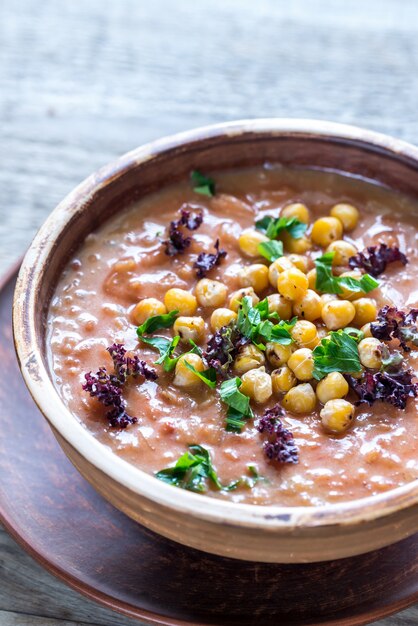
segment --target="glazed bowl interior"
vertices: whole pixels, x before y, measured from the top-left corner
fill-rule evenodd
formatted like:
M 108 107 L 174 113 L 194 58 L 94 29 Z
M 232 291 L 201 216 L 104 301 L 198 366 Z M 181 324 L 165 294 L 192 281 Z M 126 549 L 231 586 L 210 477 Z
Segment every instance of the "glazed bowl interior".
M 286 533 L 309 527 L 326 536 L 331 526 L 344 525 L 351 527 L 391 515 L 395 511 L 412 511 L 401 521 L 397 539 L 418 530 L 410 517 L 418 511 L 418 480 L 383 494 L 351 502 L 315 507 L 293 507 L 247 505 L 223 501 L 177 489 L 163 483 L 119 458 L 98 442 L 70 413 L 59 396 L 52 382 L 46 355 L 45 331 L 48 306 L 62 269 L 72 253 L 88 234 L 125 207 L 162 187 L 188 178 L 192 168 L 208 172 L 273 163 L 296 168 L 312 168 L 333 170 L 370 180 L 418 198 L 418 150 L 409 144 L 367 131 L 335 124 L 302 120 L 259 120 L 232 123 L 208 127 L 155 142 L 133 151 L 90 177 L 77 188 L 55 209 L 37 235 L 24 260 L 17 285 L 14 312 L 15 343 L 24 378 L 37 404 L 47 418 L 58 438 L 95 468 L 132 493 L 160 503 L 168 510 L 180 512 L 204 520 L 258 531 Z M 380 544 L 393 541 L 389 535 Z

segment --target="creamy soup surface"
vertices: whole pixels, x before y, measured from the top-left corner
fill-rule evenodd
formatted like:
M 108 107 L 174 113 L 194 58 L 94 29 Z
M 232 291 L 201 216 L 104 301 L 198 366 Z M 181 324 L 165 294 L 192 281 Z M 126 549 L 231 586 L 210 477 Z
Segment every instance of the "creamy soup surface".
M 283 395 L 274 395 L 263 406 L 252 402 L 255 420 L 248 420 L 241 433 L 226 432 L 224 422 L 226 409 L 217 392 L 202 384 L 190 389 L 176 387 L 173 383 L 174 372 L 165 373 L 157 364 L 158 381 L 129 381 L 123 391 L 129 413 L 139 420 L 125 429 L 111 428 L 106 419 L 106 408 L 82 389 L 85 374 L 105 365 L 111 371 L 112 362 L 106 348 L 115 342 L 122 343 L 152 366 L 159 353 L 138 341 L 132 312 L 141 299 L 152 297 L 163 301 L 168 289 L 176 287 L 193 292 L 198 281 L 193 265 L 200 251 L 212 252 L 217 237 L 228 256 L 206 276 L 223 282 L 230 293 L 240 288 L 239 270 L 244 266 L 268 262 L 261 257 L 253 260 L 242 255 L 237 241 L 243 229 L 254 228 L 254 221 L 266 215 L 277 217 L 284 206 L 296 202 L 304 203 L 310 210 L 310 225 L 319 217 L 328 215 L 333 204 L 345 202 L 357 206 L 361 219 L 354 230 L 343 237 L 360 249 L 383 242 L 398 246 L 407 256 L 409 264 L 392 263 L 378 278 L 380 286 L 370 294 L 379 307 L 390 303 L 406 310 L 418 306 L 417 202 L 366 182 L 331 173 L 315 171 L 289 170 L 274 166 L 215 174 L 216 194 L 212 197 L 196 194 L 188 181 L 158 192 L 122 212 L 88 236 L 67 264 L 51 302 L 48 320 L 48 345 L 50 366 L 57 389 L 71 412 L 100 442 L 126 461 L 152 474 L 175 463 L 191 443 L 206 447 L 223 485 L 244 476 L 251 477 L 248 466 L 254 466 L 261 479 L 255 484 L 245 480 L 235 490 L 225 491 L 208 487 L 207 495 L 239 502 L 296 506 L 343 502 L 384 492 L 418 478 L 418 428 L 417 399 L 409 397 L 405 411 L 380 401 L 356 406 L 353 425 L 338 437 L 325 431 L 320 421 L 320 402 L 309 415 L 297 415 L 285 410 L 282 424 L 292 432 L 300 455 L 298 464 L 271 462 L 262 451 L 266 435 L 258 431 L 255 424 L 266 408 L 282 402 Z M 170 221 L 178 219 L 181 207 L 203 212 L 203 222 L 197 230 L 185 233 L 192 237 L 192 244 L 184 253 L 168 257 L 163 244 Z M 213 309 L 199 306 L 195 315 L 205 318 L 206 338 L 200 343 L 203 349 L 211 334 L 210 319 Z M 406 356 L 410 367 L 416 370 L 418 351 L 414 349 Z M 304 255 L 313 260 L 324 252 L 316 245 Z M 153 334 L 172 338 L 172 327 Z M 278 293 L 272 286 L 258 296 Z M 179 344 L 178 351 L 190 349 Z

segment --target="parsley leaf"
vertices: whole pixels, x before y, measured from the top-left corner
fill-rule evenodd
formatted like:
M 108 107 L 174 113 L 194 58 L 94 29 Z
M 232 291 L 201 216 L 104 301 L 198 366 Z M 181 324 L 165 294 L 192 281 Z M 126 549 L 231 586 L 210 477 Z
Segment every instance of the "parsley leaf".
M 145 343 L 150 345 L 158 350 L 160 354 L 160 356 L 154 364 L 162 364 L 164 370 L 168 372 L 174 369 L 179 357 L 172 358 L 172 355 L 180 340 L 180 336 L 178 335 L 171 339 L 164 337 L 140 337 L 140 340 Z
M 328 336 L 322 339 L 320 344 L 313 350 L 314 364 L 313 377 L 318 380 L 321 379 L 331 372 L 337 372 L 348 373 L 361 371 L 361 367 L 358 350 L 357 342 L 348 334 L 341 330 L 331 332 Z
M 266 298 L 253 308 L 251 297 L 245 296 L 241 301 L 236 322 L 237 328 L 241 334 L 251 340 L 259 349 L 264 349 L 264 345 L 260 344 L 260 340 L 265 342 L 272 341 L 285 345 L 289 345 L 293 341 L 289 331 L 296 321 L 296 318 L 290 322 L 280 321 L 275 325 L 267 318 L 270 317 L 268 306 L 268 301 Z
M 206 176 L 197 170 L 191 171 L 191 180 L 193 184 L 193 190 L 197 193 L 211 197 L 215 195 L 215 181 L 211 178 Z
M 265 242 L 258 244 L 258 252 L 269 261 L 273 262 L 277 259 L 283 256 L 283 241 L 272 240 L 271 241 Z
M 227 417 L 225 423 L 227 430 L 234 430 L 240 432 L 245 423 L 245 419 L 254 417 L 250 404 L 249 398 L 240 392 L 239 388 L 242 382 L 240 378 L 237 377 L 224 381 L 221 385 L 219 390 L 220 398 L 228 407 Z
M 364 332 L 356 328 L 348 326 L 341 330 L 343 330 L 343 332 L 347 334 L 352 338 L 358 343 L 364 338 Z
M 216 372 L 215 368 L 211 367 L 201 372 L 200 372 L 190 363 L 186 360 L 184 360 L 184 365 L 204 382 L 208 387 L 212 388 L 212 389 L 216 387 Z
M 255 225 L 257 229 L 262 231 L 271 239 L 276 239 L 283 230 L 286 230 L 292 238 L 297 239 L 301 238 L 307 230 L 307 224 L 300 222 L 296 217 L 284 217 L 274 218 L 270 216 L 266 216 L 261 219 L 256 221 Z
M 144 333 L 151 333 L 157 330 L 170 327 L 173 325 L 179 311 L 177 309 L 166 314 L 153 316 L 149 317 L 144 323 L 137 328 L 137 334 L 140 338 Z
M 342 286 L 354 292 L 362 292 L 367 293 L 378 287 L 379 282 L 368 274 L 363 275 L 360 280 L 350 277 L 335 276 L 332 272 L 332 264 L 335 252 L 331 251 L 326 253 L 315 260 L 316 274 L 316 281 L 315 288 L 319 291 L 326 293 L 332 293 L 339 294 L 343 293 Z
M 179 458 L 174 466 L 161 470 L 154 475 L 164 482 L 185 489 L 202 493 L 208 491 L 208 482 L 212 483 L 214 487 L 220 490 L 230 490 L 235 489 L 238 485 L 240 481 L 235 481 L 225 486 L 220 481 L 216 471 L 213 466 L 208 450 L 199 445 L 190 445 L 188 451 Z

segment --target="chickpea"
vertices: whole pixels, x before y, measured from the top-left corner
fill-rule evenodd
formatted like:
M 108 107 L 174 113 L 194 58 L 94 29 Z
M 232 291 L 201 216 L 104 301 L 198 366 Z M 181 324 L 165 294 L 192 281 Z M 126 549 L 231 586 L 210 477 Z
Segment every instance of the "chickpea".
M 321 421 L 324 428 L 328 431 L 335 434 L 340 434 L 346 431 L 352 423 L 354 416 L 354 406 L 348 401 L 341 399 L 333 399 L 328 401 L 320 412 Z
M 359 326 L 363 326 L 368 323 L 375 321 L 377 314 L 377 310 L 376 303 L 373 299 L 369 298 L 361 298 L 352 302 L 355 308 L 355 316 L 353 322 L 354 325 Z
M 267 297 L 269 308 L 269 313 L 277 313 L 282 320 L 290 320 L 292 313 L 292 303 L 279 294 L 272 294 Z
M 340 220 L 342 224 L 345 231 L 349 232 L 353 230 L 357 226 L 359 219 L 359 212 L 357 208 L 350 204 L 340 203 L 333 206 L 330 212 L 331 216 Z
M 285 298 L 293 301 L 302 299 L 305 295 L 308 289 L 309 284 L 306 275 L 295 267 L 284 271 L 279 276 L 277 282 L 277 288 L 279 293 Z
M 363 332 L 364 336 L 364 338 L 368 338 L 372 337 L 371 329 L 371 325 L 370 323 L 366 323 L 366 324 L 362 326 L 360 330 Z
M 219 308 L 214 310 L 211 316 L 210 323 L 212 331 L 215 332 L 224 326 L 228 325 L 231 321 L 235 321 L 237 318 L 237 313 L 230 309 L 224 308 Z
M 264 403 L 271 397 L 273 392 L 272 387 L 272 383 L 270 375 L 265 372 L 265 368 L 262 367 L 258 369 L 252 369 L 244 374 L 242 377 L 242 383 L 240 387 L 240 392 L 249 397 L 258 403 Z
M 308 208 L 304 204 L 300 203 L 293 203 L 284 207 L 281 212 L 281 216 L 289 218 L 295 217 L 297 219 L 301 222 L 308 224 L 310 220 L 310 216 Z
M 305 235 L 297 239 L 292 237 L 289 232 L 285 231 L 280 235 L 285 248 L 289 253 L 304 254 L 312 248 L 312 243 L 310 239 Z
M 294 374 L 287 365 L 284 365 L 278 369 L 273 370 L 271 374 L 273 393 L 277 395 L 277 394 L 286 393 L 293 387 L 298 383 Z
M 202 317 L 194 317 L 180 316 L 174 321 L 173 329 L 175 334 L 180 336 L 181 340 L 187 342 L 191 340 L 197 343 L 201 342 L 205 336 L 205 323 Z
M 252 287 L 256 293 L 260 293 L 267 289 L 269 282 L 269 270 L 267 266 L 262 264 L 254 264 L 252 265 L 243 267 L 239 275 L 239 279 L 241 287 Z
M 346 300 L 333 300 L 324 304 L 322 311 L 322 319 L 329 330 L 337 330 L 345 327 L 351 323 L 355 315 L 355 309 L 352 303 Z
M 240 351 L 234 363 L 234 367 L 239 376 L 240 375 L 243 374 L 252 369 L 257 368 L 265 364 L 265 357 L 262 351 L 252 344 L 246 344 Z
M 238 312 L 241 302 L 244 297 L 249 296 L 252 301 L 252 305 L 254 306 L 259 303 L 259 299 L 252 287 L 243 288 L 238 290 L 234 292 L 230 295 L 229 306 L 230 309 L 235 312 Z
M 338 298 L 337 294 L 330 294 L 326 293 L 319 296 L 321 297 L 322 305 L 324 305 L 329 302 L 338 300 Z
M 323 304 L 319 295 L 315 291 L 308 289 L 304 297 L 300 300 L 296 301 L 293 305 L 293 314 L 311 322 L 321 317 L 322 308 Z
M 166 306 L 160 301 L 155 298 L 145 298 L 139 302 L 134 308 L 131 315 L 134 322 L 139 325 L 143 324 L 148 318 L 153 316 L 166 314 L 167 312 Z
M 189 292 L 179 288 L 171 288 L 166 293 L 164 297 L 164 303 L 168 312 L 169 311 L 178 310 L 180 315 L 191 316 L 196 312 L 197 306 L 197 301 L 194 295 Z
M 198 303 L 202 306 L 207 307 L 220 307 L 225 303 L 227 295 L 227 287 L 219 281 L 204 278 L 199 280 L 196 286 L 195 291 Z
M 327 247 L 333 241 L 341 239 L 343 232 L 342 224 L 336 217 L 323 217 L 316 220 L 313 225 L 311 235 L 312 241 L 316 244 L 322 247 Z
M 268 269 L 269 273 L 269 280 L 271 285 L 276 289 L 277 287 L 277 281 L 280 273 L 286 270 L 291 269 L 295 266 L 293 264 L 288 257 L 283 256 L 276 260 L 270 265 Z
M 317 273 L 316 268 L 312 268 L 307 274 L 308 282 L 309 284 L 309 288 L 312 290 L 316 290 L 316 283 Z
M 310 383 L 303 383 L 291 388 L 286 394 L 283 399 L 283 406 L 290 411 L 297 414 L 303 414 L 310 413 L 314 410 L 316 403 L 316 395 Z
M 306 320 L 298 320 L 294 325 L 290 332 L 293 339 L 296 343 L 298 347 L 314 349 L 319 343 L 318 332 L 316 326 L 311 322 Z
M 313 375 L 313 370 L 314 366 L 313 355 L 312 350 L 305 348 L 300 348 L 293 353 L 288 360 L 287 365 L 293 372 L 298 380 L 303 381 L 308 381 L 312 379 Z
M 266 345 L 266 357 L 268 361 L 273 367 L 277 368 L 287 363 L 292 353 L 292 347 L 289 345 L 284 345 L 274 342 L 268 342 Z
M 329 244 L 325 252 L 334 252 L 334 255 L 332 265 L 335 266 L 348 266 L 348 262 L 351 257 L 357 254 L 357 250 L 355 246 L 348 242 L 343 240 L 337 240 Z
M 244 255 L 251 258 L 256 258 L 261 256 L 258 250 L 258 245 L 263 242 L 268 242 L 269 238 L 260 232 L 254 229 L 245 229 L 241 234 L 238 241 L 239 248 Z
M 365 367 L 373 369 L 377 369 L 381 367 L 382 363 L 382 344 L 377 338 L 371 337 L 369 338 L 365 338 L 360 341 L 358 345 L 359 356 L 361 364 Z
M 292 262 L 294 266 L 298 268 L 301 271 L 306 274 L 309 271 L 310 267 L 310 259 L 307 257 L 303 255 L 297 254 L 289 254 L 287 258 Z
M 316 394 L 318 399 L 322 404 L 326 404 L 330 400 L 345 398 L 349 390 L 349 386 L 343 375 L 338 372 L 333 372 L 329 374 L 318 383 L 316 390 Z
M 341 286 L 342 292 L 339 297 L 343 299 L 352 301 L 364 297 L 366 294 L 362 291 L 353 291 L 349 289 L 342 285 Z M 360 280 L 363 274 L 357 270 L 353 270 L 351 271 L 343 272 L 339 277 L 350 277 L 355 279 Z
M 185 365 L 185 361 L 192 365 L 197 371 L 202 372 L 205 368 L 202 358 L 198 355 L 193 353 L 189 353 L 181 356 L 177 362 L 175 369 L 175 375 L 173 381 L 173 385 L 180 387 L 196 387 L 200 385 L 201 381 L 198 376 Z

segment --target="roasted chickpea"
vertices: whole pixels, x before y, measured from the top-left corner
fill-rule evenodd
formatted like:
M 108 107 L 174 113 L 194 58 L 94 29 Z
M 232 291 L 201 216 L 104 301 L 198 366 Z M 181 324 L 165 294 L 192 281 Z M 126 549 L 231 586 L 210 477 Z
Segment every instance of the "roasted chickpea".
M 164 301 L 167 311 L 171 311 L 178 310 L 180 315 L 191 316 L 196 312 L 197 306 L 197 301 L 194 295 L 189 292 L 179 288 L 171 288 L 166 293 L 164 297 Z
M 300 203 L 294 203 L 287 205 L 283 208 L 281 212 L 281 216 L 289 218 L 293 217 L 306 224 L 308 224 L 310 220 L 310 216 L 308 208 L 304 204 Z
M 217 331 L 222 327 L 228 325 L 232 321 L 236 320 L 238 314 L 230 309 L 224 308 L 218 308 L 213 311 L 210 322 L 211 328 L 213 332 Z
M 289 390 L 297 384 L 297 380 L 294 374 L 287 365 L 284 365 L 278 369 L 273 370 L 271 374 L 272 386 L 274 394 L 279 394 L 288 392 Z
M 229 302 L 229 307 L 232 311 L 237 312 L 240 306 L 242 299 L 247 296 L 251 298 L 253 306 L 259 303 L 259 299 L 252 287 L 246 287 L 248 288 L 243 288 L 236 291 L 231 294 Z
M 305 320 L 298 320 L 294 325 L 290 332 L 293 339 L 298 347 L 308 348 L 312 349 L 316 347 L 319 343 L 318 332 L 316 326 L 312 322 Z
M 310 267 L 310 260 L 306 256 L 298 254 L 289 254 L 287 258 L 292 262 L 294 266 L 298 268 L 301 271 L 306 274 L 309 271 Z
M 337 240 L 329 244 L 325 252 L 334 252 L 333 263 L 332 261 L 333 266 L 348 266 L 348 262 L 351 257 L 357 254 L 357 250 L 354 245 L 346 241 L 342 240 Z
M 359 326 L 363 326 L 376 320 L 377 312 L 376 302 L 370 298 L 361 298 L 352 302 L 355 308 L 355 316 L 353 322 L 354 325 Z
M 239 279 L 241 287 L 253 287 L 254 291 L 258 294 L 266 290 L 269 284 L 269 270 L 267 266 L 262 264 L 253 264 L 253 265 L 242 267 L 239 275 Z
M 315 244 L 325 248 L 328 246 L 334 241 L 341 239 L 343 232 L 342 224 L 336 217 L 323 217 L 316 220 L 313 225 L 311 235 L 312 240 Z
M 376 338 L 372 337 L 368 337 L 361 340 L 358 345 L 359 356 L 361 364 L 365 367 L 373 369 L 377 369 L 381 367 L 382 363 L 382 345 L 380 341 Z
M 313 377 L 313 370 L 314 366 L 313 355 L 312 350 L 305 348 L 300 348 L 293 353 L 288 360 L 287 365 L 293 372 L 298 380 L 303 381 L 310 381 Z
M 338 372 L 333 372 L 329 374 L 319 382 L 316 388 L 316 394 L 320 402 L 324 404 L 331 400 L 344 398 L 347 394 L 349 390 L 349 386 L 343 375 Z
M 202 306 L 207 307 L 220 307 L 225 303 L 227 295 L 227 287 L 222 282 L 205 278 L 199 280 L 195 288 L 195 292 L 198 303 Z
M 370 323 L 366 323 L 366 324 L 362 326 L 360 330 L 363 332 L 364 336 L 364 338 L 367 338 L 372 337 L 371 329 L 371 325 Z
M 346 431 L 352 423 L 354 416 L 354 406 L 348 401 L 341 399 L 333 399 L 328 401 L 320 412 L 321 421 L 324 428 L 328 431 L 335 434 L 340 434 Z
M 241 379 L 242 381 L 240 388 L 241 393 L 249 397 L 258 403 L 265 403 L 272 395 L 272 383 L 270 375 L 265 372 L 265 368 L 262 367 L 258 369 L 252 369 L 244 374 Z
M 352 205 L 344 203 L 339 203 L 332 207 L 330 214 L 331 216 L 340 220 L 343 226 L 345 232 L 349 232 L 353 230 L 357 226 L 359 219 L 359 212 L 357 208 Z
M 308 289 L 304 297 L 300 300 L 294 302 L 293 307 L 293 314 L 311 322 L 321 317 L 322 307 L 323 304 L 319 295 L 315 291 Z
M 239 248 L 244 255 L 251 258 L 256 258 L 261 256 L 258 250 L 258 245 L 263 242 L 268 242 L 269 238 L 260 232 L 254 229 L 245 229 L 241 234 L 238 241 Z
M 277 313 L 282 320 L 289 320 L 292 315 L 292 303 L 279 294 L 272 294 L 267 297 L 269 308 L 269 313 Z
M 283 406 L 290 411 L 297 414 L 302 414 L 311 413 L 314 409 L 316 405 L 316 395 L 310 383 L 303 383 L 291 388 L 286 394 L 283 399 Z
M 262 351 L 252 344 L 248 344 L 243 346 L 240 351 L 234 362 L 234 367 L 238 375 L 240 375 L 252 369 L 257 368 L 265 364 L 265 357 Z
M 355 314 L 355 309 L 352 303 L 346 300 L 332 300 L 329 302 L 324 304 L 322 310 L 322 319 L 329 330 L 336 330 L 344 328 L 350 324 L 354 318 Z
M 280 235 L 282 240 L 285 248 L 287 252 L 291 253 L 300 254 L 304 254 L 312 248 L 312 243 L 310 239 L 305 235 L 297 239 L 292 237 L 289 232 L 285 231 Z
M 274 342 L 268 342 L 266 345 L 266 357 L 268 361 L 273 367 L 277 368 L 287 363 L 292 353 L 291 345 L 284 345 Z
M 325 293 L 321 295 L 322 306 L 327 303 L 333 301 L 338 300 L 338 296 L 335 294 L 333 294 Z
M 277 282 L 277 288 L 279 293 L 285 298 L 292 301 L 296 301 L 302 299 L 306 294 L 309 285 L 308 280 L 305 274 L 296 268 L 291 268 L 279 274 Z
M 202 372 L 205 368 L 202 358 L 198 355 L 193 353 L 187 353 L 189 354 L 182 355 L 177 362 L 175 369 L 175 375 L 173 380 L 173 384 L 179 387 L 196 387 L 200 385 L 201 381 L 198 376 L 185 365 L 186 362 L 193 366 L 197 371 Z
M 173 327 L 175 334 L 180 336 L 181 340 L 189 343 L 189 339 L 197 343 L 201 342 L 205 336 L 205 323 L 202 317 L 194 316 L 190 317 L 180 316 L 175 321 Z
M 132 319 L 135 324 L 141 325 L 150 317 L 158 315 L 162 315 L 167 313 L 166 306 L 162 302 L 155 298 L 145 298 L 139 302 L 134 308 L 132 312 Z
M 312 268 L 307 274 L 308 282 L 309 284 L 309 288 L 312 290 L 316 290 L 316 283 L 317 273 L 316 268 Z
M 290 261 L 288 257 L 283 256 L 273 262 L 268 268 L 270 285 L 271 284 L 276 290 L 278 277 L 283 271 L 294 268 L 294 264 Z

